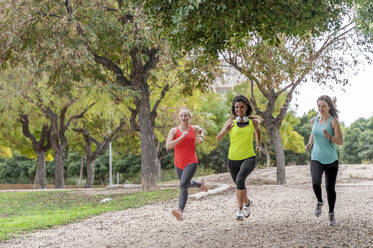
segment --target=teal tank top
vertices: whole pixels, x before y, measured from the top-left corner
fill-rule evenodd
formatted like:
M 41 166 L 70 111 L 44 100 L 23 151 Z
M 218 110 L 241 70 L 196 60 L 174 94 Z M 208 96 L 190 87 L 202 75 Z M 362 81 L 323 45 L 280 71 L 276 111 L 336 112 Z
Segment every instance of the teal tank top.
M 338 156 L 335 144 L 325 137 L 323 131 L 325 129 L 334 137 L 334 131 L 332 128 L 331 123 L 333 119 L 331 115 L 329 119 L 326 123 L 322 124 L 319 123 L 319 116 L 317 116 L 314 121 L 312 128 L 312 133 L 314 141 L 311 156 L 311 160 L 315 160 L 320 162 L 322 164 L 328 164 L 332 163 L 337 160 L 338 160 Z

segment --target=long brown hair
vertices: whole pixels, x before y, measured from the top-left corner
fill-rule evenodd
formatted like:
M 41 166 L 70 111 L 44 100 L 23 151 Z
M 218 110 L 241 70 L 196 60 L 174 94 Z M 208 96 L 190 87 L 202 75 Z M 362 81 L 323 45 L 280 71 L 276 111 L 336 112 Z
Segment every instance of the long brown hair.
M 321 100 L 323 100 L 327 102 L 330 108 L 329 113 L 331 116 L 337 119 L 338 119 L 338 112 L 339 112 L 336 108 L 336 99 L 334 96 L 333 100 L 327 95 L 323 95 L 321 96 L 317 99 L 317 103 Z

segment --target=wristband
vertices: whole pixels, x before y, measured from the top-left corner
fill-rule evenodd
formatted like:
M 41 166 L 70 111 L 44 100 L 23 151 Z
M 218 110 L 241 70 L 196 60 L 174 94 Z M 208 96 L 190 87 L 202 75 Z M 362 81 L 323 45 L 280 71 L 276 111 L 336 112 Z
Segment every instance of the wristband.
M 204 141 L 204 136 L 200 136 L 202 135 L 198 136 L 199 137 L 203 139 Z

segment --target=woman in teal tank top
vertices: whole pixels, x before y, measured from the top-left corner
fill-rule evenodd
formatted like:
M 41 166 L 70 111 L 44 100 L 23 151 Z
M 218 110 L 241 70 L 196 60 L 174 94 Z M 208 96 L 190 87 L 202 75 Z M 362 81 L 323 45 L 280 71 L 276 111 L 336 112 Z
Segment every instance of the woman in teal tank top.
M 311 120 L 312 131 L 310 135 L 308 144 L 305 146 L 307 152 L 313 145 L 311 156 L 311 163 L 310 168 L 314 193 L 315 193 L 318 202 L 317 203 L 314 213 L 316 217 L 321 216 L 323 203 L 321 189 L 322 175 L 325 170 L 325 179 L 329 210 L 328 222 L 330 226 L 336 224 L 334 209 L 336 198 L 335 186 L 338 169 L 338 156 L 335 144 L 339 145 L 343 145 L 343 139 L 339 123 L 338 122 L 338 112 L 329 96 L 324 95 L 319 97 L 317 101 L 319 115 Z
M 260 152 L 261 150 L 261 135 L 258 120 L 251 117 L 252 112 L 252 108 L 248 100 L 245 96 L 239 95 L 233 99 L 231 111 L 233 115 L 236 119 L 229 119 L 224 125 L 222 129 L 217 136 L 217 141 L 223 138 L 225 134 L 229 132 L 230 136 L 230 144 L 228 156 L 228 167 L 233 180 L 237 187 L 236 191 L 238 208 L 235 218 L 239 221 L 243 221 L 245 216 L 247 219 L 250 215 L 250 211 L 253 201 L 248 199 L 245 184 L 245 180 L 255 167 L 256 161 L 255 152 L 253 146 L 253 137 L 255 132 L 257 146 L 255 151 Z

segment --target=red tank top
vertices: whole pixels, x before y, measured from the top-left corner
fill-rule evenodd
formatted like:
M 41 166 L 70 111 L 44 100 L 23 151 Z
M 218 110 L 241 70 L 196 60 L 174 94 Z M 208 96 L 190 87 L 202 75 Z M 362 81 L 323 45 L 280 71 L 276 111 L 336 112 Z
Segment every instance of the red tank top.
M 174 162 L 175 166 L 181 169 L 183 169 L 188 165 L 194 163 L 198 163 L 198 159 L 196 154 L 195 151 L 195 141 L 196 139 L 194 130 L 191 125 L 190 127 L 189 125 L 189 130 L 187 135 L 174 147 Z M 179 127 L 176 128 L 176 134 L 175 132 L 174 139 L 175 139 L 179 138 L 182 134 L 182 133 L 179 129 Z

